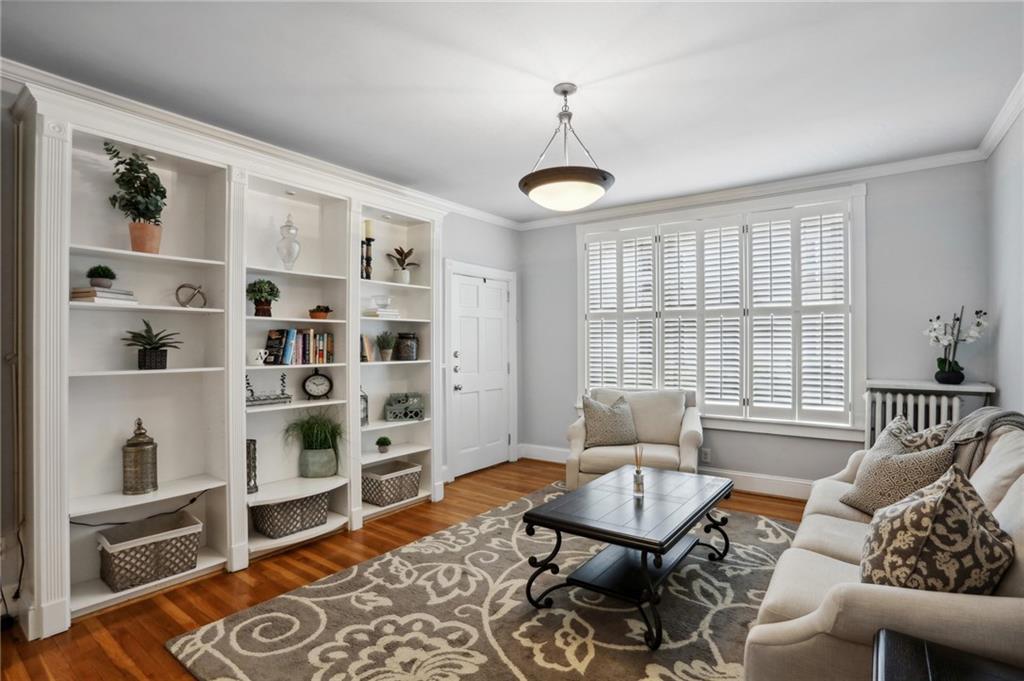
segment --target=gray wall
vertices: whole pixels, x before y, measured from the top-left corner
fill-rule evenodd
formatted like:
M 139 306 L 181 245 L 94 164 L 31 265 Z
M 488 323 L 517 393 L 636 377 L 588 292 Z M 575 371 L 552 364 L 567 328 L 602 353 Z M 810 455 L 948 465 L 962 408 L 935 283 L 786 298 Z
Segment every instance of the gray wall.
M 1019 116 L 1008 133 L 987 162 L 988 213 L 991 226 L 990 298 L 989 309 L 993 323 L 992 327 L 994 346 L 993 372 L 1000 390 L 999 403 L 1006 408 L 1024 411 L 1024 290 L 1024 212 L 1021 207 L 1024 193 L 1024 174 L 1021 167 L 1024 154 L 1024 124 Z
M 986 221 L 985 163 L 978 162 L 875 179 L 867 182 L 867 332 L 868 376 L 874 378 L 929 378 L 934 371 L 935 353 L 921 333 L 929 316 L 939 312 L 948 314 L 962 303 L 970 310 L 988 305 L 988 275 L 989 242 Z M 575 416 L 577 351 L 576 342 L 576 286 L 575 227 L 569 226 L 520 233 L 522 319 L 520 323 L 520 443 L 565 448 L 565 429 Z M 706 444 L 713 450 L 713 466 L 733 470 L 811 479 L 837 471 L 856 443 L 709 430 Z M 984 343 L 977 343 L 962 356 L 972 379 L 988 380 L 992 373 Z
M 442 228 L 442 257 L 505 270 L 515 271 L 518 263 L 518 232 L 459 214 L 452 213 L 446 216 Z

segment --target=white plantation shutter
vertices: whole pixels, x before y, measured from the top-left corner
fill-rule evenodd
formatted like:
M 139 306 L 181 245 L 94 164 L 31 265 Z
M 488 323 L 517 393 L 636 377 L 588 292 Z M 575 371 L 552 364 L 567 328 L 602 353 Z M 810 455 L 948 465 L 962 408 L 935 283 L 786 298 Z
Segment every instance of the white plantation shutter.
M 654 235 L 648 235 L 622 240 L 622 310 L 653 310 L 654 302 Z
M 592 312 L 613 312 L 617 309 L 618 299 L 618 263 L 617 240 L 612 239 L 592 242 L 588 244 L 587 253 L 587 311 Z
M 742 406 L 742 356 L 741 317 L 707 316 L 704 321 L 705 325 L 704 342 L 704 372 L 703 395 L 707 413 L 726 414 L 740 414 Z
M 841 212 L 806 216 L 800 219 L 800 240 L 801 298 L 805 305 L 817 304 L 840 303 L 845 302 L 846 279 L 846 240 L 845 215 Z
M 750 404 L 752 413 L 765 416 L 780 415 L 777 410 L 791 414 L 793 405 L 794 377 L 792 319 L 790 315 L 769 314 L 762 316 L 755 315 L 751 317 L 751 391 Z
M 697 234 L 693 228 L 682 231 L 663 232 L 662 247 L 663 308 L 667 310 L 675 310 L 679 309 L 692 310 L 696 309 L 698 301 L 697 281 L 698 277 L 697 248 Z
M 618 325 L 615 319 L 595 319 L 587 321 L 587 385 L 591 387 L 615 387 L 619 384 L 618 369 Z
M 726 307 L 730 308 L 741 307 L 741 274 L 740 245 L 741 229 L 739 225 L 706 229 L 703 234 L 704 302 L 705 309 Z
M 751 268 L 750 272 L 751 306 L 774 305 L 789 305 L 792 300 L 791 224 L 788 217 L 779 217 L 775 219 L 768 218 L 760 221 L 752 221 L 749 231 L 750 235 Z
M 655 319 L 627 319 L 622 322 L 622 378 L 619 386 L 626 389 L 651 389 L 655 387 Z
M 696 390 L 698 386 L 698 323 L 696 319 L 676 318 L 665 318 L 663 324 L 663 371 L 662 387 L 667 389 Z
M 834 314 L 819 313 L 802 316 L 801 361 L 801 408 L 808 410 L 846 411 L 847 407 L 846 374 L 846 315 L 840 313 Z
M 743 337 L 742 333 L 743 295 L 742 218 L 736 217 L 706 222 L 701 233 L 701 262 L 703 270 L 703 368 L 702 386 L 705 412 L 712 415 L 741 416 L 743 412 L 744 384 Z

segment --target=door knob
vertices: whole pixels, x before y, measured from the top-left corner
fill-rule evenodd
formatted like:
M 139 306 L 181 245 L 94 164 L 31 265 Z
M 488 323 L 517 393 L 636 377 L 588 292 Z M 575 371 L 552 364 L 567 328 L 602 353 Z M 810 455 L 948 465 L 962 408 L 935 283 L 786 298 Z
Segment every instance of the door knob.
M 461 391 L 463 388 L 464 387 L 460 384 L 455 384 L 452 388 L 456 391 Z
M 460 356 L 460 351 L 456 350 L 453 353 L 453 357 L 455 358 L 459 358 Z
M 460 371 L 460 366 L 456 366 L 453 366 L 453 372 L 455 373 L 459 373 Z

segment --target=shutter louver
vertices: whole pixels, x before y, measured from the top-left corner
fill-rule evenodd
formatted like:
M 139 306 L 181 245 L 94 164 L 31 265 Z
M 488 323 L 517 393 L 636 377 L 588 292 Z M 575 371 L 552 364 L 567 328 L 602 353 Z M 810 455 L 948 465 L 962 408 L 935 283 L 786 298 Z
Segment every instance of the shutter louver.
M 742 372 L 742 355 L 741 318 L 717 316 L 706 318 L 704 338 L 704 397 L 706 402 L 737 406 L 741 404 L 742 390 L 741 380 Z
M 653 235 L 635 238 L 625 239 L 622 243 L 622 310 L 652 310 L 654 306 L 654 242 Z
M 697 305 L 697 241 L 695 231 L 667 233 L 662 238 L 663 288 L 663 304 L 665 309 L 695 309 Z
M 740 238 L 741 232 L 739 226 L 712 228 L 704 232 L 703 256 L 704 262 L 704 308 L 740 307 L 741 303 L 741 281 Z
M 845 219 L 843 213 L 833 213 L 806 217 L 800 220 L 801 297 L 803 304 L 821 304 L 844 303 L 846 296 L 846 259 Z
M 618 322 L 614 319 L 594 319 L 587 322 L 587 383 L 589 387 L 614 387 L 618 385 Z
M 750 231 L 751 272 L 750 276 L 751 302 L 753 306 L 771 305 L 789 305 L 792 300 L 792 276 L 790 219 L 783 220 L 770 220 L 752 224 Z
M 663 387 L 667 389 L 688 390 L 696 390 L 698 379 L 698 328 L 696 319 L 668 318 L 663 321 Z
M 649 389 L 655 387 L 655 336 L 654 329 L 655 325 L 653 319 L 627 319 L 623 321 L 622 334 L 622 373 L 621 388 L 628 389 Z
M 843 410 L 847 409 L 846 386 L 846 315 L 842 313 L 820 313 L 801 316 L 801 405 L 802 409 L 821 410 Z
M 793 352 L 792 319 L 789 315 L 753 316 L 751 324 L 751 399 L 753 407 L 791 408 L 793 396 Z
M 589 312 L 614 312 L 617 308 L 618 273 L 617 252 L 617 241 L 612 240 L 589 242 L 587 249 L 587 308 Z

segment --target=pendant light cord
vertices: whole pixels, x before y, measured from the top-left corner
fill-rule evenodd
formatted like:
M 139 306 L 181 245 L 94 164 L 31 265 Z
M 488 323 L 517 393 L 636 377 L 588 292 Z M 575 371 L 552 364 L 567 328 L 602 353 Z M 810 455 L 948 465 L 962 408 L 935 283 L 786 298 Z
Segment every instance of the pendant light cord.
M 558 116 L 559 122 L 532 168 L 530 172 L 535 172 L 544 159 L 552 144 L 561 131 L 563 138 L 563 147 L 564 165 L 569 166 L 568 136 L 570 132 L 584 152 L 592 165 L 596 168 L 600 168 L 572 125 L 571 120 L 572 114 L 568 104 L 568 95 L 563 93 L 563 106 Z

